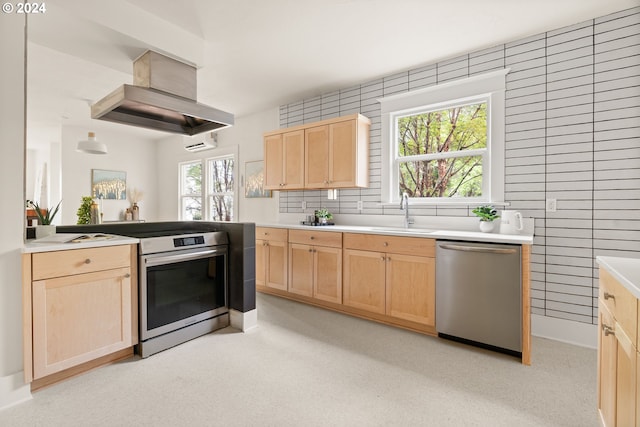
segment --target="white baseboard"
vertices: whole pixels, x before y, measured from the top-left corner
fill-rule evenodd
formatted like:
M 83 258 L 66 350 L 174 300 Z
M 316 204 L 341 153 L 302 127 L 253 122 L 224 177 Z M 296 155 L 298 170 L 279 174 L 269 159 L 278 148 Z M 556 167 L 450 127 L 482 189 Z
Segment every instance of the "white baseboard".
M 257 309 L 252 310 L 247 312 L 240 312 L 236 310 L 230 309 L 230 325 L 234 328 L 238 329 L 245 332 L 257 326 Z
M 25 384 L 24 379 L 24 373 L 21 371 L 8 376 L 0 377 L 0 410 L 1 410 L 28 400 L 32 398 L 29 384 Z
M 550 339 L 593 349 L 597 348 L 597 325 L 593 325 L 584 323 L 532 314 L 531 317 L 531 330 L 532 335 Z

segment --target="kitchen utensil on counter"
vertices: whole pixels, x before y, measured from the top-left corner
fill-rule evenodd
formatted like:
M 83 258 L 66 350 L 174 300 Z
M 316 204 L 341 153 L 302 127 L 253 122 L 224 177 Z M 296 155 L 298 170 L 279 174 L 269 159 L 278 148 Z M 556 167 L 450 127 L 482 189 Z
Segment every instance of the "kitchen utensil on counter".
M 522 215 L 519 211 L 509 210 L 505 210 L 501 212 L 500 234 L 519 234 L 523 229 L 523 220 Z

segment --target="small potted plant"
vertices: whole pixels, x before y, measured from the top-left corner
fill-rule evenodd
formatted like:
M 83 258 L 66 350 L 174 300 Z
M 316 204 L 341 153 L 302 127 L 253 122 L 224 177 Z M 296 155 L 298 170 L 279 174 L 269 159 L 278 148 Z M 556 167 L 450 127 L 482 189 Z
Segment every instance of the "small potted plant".
M 495 208 L 491 205 L 483 205 L 485 206 L 480 206 L 472 210 L 472 214 L 473 213 L 480 218 L 479 227 L 482 232 L 491 232 L 494 227 L 493 221 L 499 217 Z
M 332 215 L 326 208 L 322 208 L 320 209 L 315 211 L 315 215 L 317 219 L 317 221 L 321 224 L 325 224 L 334 217 Z
M 78 219 L 77 224 L 91 224 L 91 206 L 93 202 L 93 198 L 90 196 L 82 196 L 82 202 L 80 206 L 77 211 L 77 215 Z
M 38 218 L 38 225 L 36 228 L 36 238 L 40 238 L 55 234 L 55 225 L 51 224 L 57 213 L 60 206 L 61 200 L 53 210 L 49 209 L 45 210 L 41 209 L 38 203 L 27 199 L 27 207 L 35 210 L 35 213 Z

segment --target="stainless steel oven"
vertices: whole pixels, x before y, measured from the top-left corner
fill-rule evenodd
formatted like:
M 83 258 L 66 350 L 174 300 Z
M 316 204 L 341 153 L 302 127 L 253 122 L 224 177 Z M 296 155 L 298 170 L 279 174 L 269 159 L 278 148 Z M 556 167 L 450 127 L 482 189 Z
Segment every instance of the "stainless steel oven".
M 200 233 L 146 237 L 140 239 L 139 251 L 140 299 L 139 303 L 140 337 L 138 352 L 143 358 L 210 332 L 229 325 L 228 296 L 228 240 L 225 232 L 207 232 Z

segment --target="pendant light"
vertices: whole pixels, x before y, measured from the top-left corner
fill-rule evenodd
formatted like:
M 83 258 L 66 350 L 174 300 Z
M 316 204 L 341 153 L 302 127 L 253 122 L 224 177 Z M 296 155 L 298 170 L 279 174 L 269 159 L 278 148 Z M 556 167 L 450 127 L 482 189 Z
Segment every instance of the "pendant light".
M 98 142 L 95 136 L 95 132 L 88 132 L 88 140 L 79 141 L 77 145 L 76 151 L 91 154 L 107 154 L 107 148 L 106 144 Z

